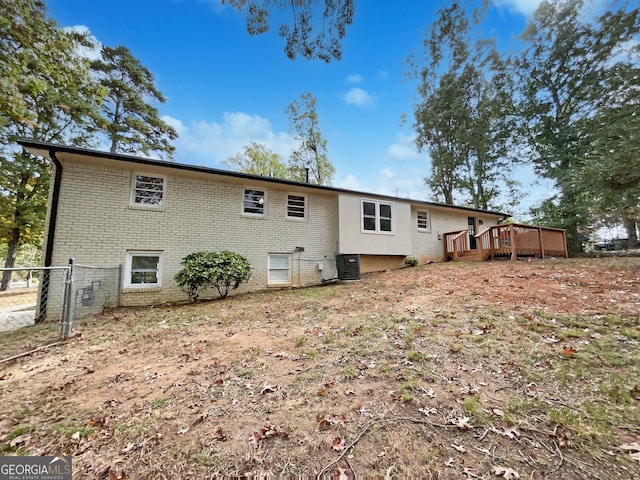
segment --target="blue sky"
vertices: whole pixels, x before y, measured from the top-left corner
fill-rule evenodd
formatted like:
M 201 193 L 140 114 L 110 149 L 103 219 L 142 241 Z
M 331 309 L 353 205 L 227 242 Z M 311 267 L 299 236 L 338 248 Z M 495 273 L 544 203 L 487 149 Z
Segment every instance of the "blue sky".
M 107 2 L 81 0 L 46 0 L 50 15 L 63 27 L 84 26 L 105 46 L 125 45 L 152 73 L 167 102 L 158 106 L 161 115 L 179 130 L 180 137 L 176 142 L 175 161 L 219 168 L 224 159 L 241 151 L 244 145 L 254 140 L 287 158 L 293 146 L 288 130 L 287 106 L 307 91 L 317 97 L 320 128 L 327 141 L 328 154 L 336 169 L 334 186 L 417 199 L 431 199 L 423 181 L 430 169 L 427 153 L 419 153 L 413 144 L 412 113 L 416 95 L 416 82 L 404 78 L 405 63 L 412 50 L 420 48 L 424 34 L 442 3 L 422 0 L 395 2 L 361 0 L 357 2 L 354 22 L 347 30 L 341 61 L 328 64 L 321 61 L 289 60 L 283 52 L 284 42 L 277 36 L 277 26 L 269 33 L 252 37 L 246 33 L 243 15 L 215 0 L 111 0 Z M 538 5 L 540 0 L 500 0 L 490 11 L 486 24 L 505 47 L 511 44 L 524 27 L 527 17 Z M 534 188 L 524 195 L 522 209 L 544 197 L 545 188 Z M 521 168 L 518 174 L 526 185 L 531 177 Z M 400 119 L 405 113 L 408 121 L 403 125 Z

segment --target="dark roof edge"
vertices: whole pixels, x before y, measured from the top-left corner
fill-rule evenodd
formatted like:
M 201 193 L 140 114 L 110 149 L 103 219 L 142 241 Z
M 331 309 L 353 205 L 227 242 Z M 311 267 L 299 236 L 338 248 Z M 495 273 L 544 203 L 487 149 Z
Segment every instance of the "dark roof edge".
M 35 150 L 46 150 L 50 156 L 57 152 L 78 154 L 145 165 L 149 165 L 190 171 L 207 174 L 211 174 L 257 181 L 265 181 L 285 185 L 315 189 L 330 192 L 345 193 L 376 197 L 438 207 L 469 211 L 499 216 L 506 218 L 511 215 L 505 213 L 451 205 L 414 199 L 397 197 L 370 192 L 357 191 L 328 186 L 314 184 L 281 179 L 212 168 L 141 157 L 131 155 L 95 150 L 79 147 L 58 145 L 52 143 L 26 139 L 20 139 L 16 142 L 26 148 L 31 148 Z

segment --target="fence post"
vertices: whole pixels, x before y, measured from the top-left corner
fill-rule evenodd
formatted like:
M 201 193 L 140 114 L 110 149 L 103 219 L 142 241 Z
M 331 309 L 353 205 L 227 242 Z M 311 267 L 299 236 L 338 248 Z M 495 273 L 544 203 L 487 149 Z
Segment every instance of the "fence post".
M 61 321 L 60 340 L 65 340 L 69 338 L 72 320 L 72 308 L 71 301 L 72 295 L 71 295 L 73 283 L 73 267 L 74 261 L 71 257 L 69 261 L 68 269 L 66 273 L 63 297 L 63 304 Z

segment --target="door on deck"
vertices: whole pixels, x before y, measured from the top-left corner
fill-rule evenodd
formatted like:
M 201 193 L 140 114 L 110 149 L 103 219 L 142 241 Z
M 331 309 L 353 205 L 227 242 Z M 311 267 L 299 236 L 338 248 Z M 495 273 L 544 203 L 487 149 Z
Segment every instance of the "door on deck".
M 469 243 L 469 247 L 472 251 L 473 250 L 477 248 L 475 234 L 476 236 L 476 222 L 474 217 L 468 217 L 468 221 Z

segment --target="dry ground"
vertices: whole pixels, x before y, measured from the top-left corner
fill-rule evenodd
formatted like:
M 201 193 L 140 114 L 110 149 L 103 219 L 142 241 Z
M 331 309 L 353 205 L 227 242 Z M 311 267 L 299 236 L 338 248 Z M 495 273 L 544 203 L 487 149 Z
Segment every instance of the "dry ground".
M 74 327 L 78 336 L 65 344 L 0 365 L 0 454 L 73 455 L 74 478 L 118 479 L 296 476 L 333 478 L 378 477 L 549 479 L 640 479 L 640 258 L 626 258 L 432 265 L 365 276 L 363 282 L 254 294 L 199 304 L 113 311 Z M 46 326 L 39 326 L 0 336 L 0 358 L 16 348 L 28 348 Z

